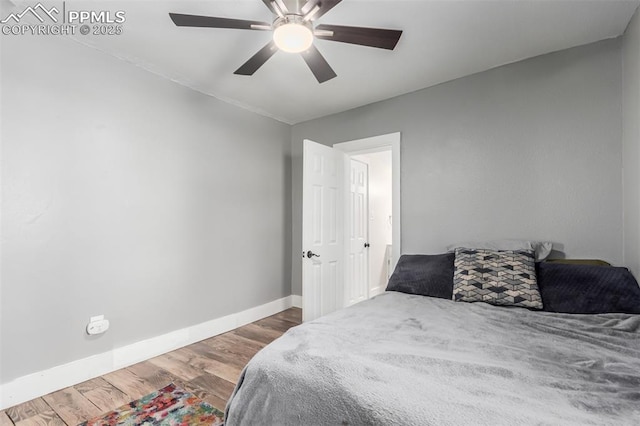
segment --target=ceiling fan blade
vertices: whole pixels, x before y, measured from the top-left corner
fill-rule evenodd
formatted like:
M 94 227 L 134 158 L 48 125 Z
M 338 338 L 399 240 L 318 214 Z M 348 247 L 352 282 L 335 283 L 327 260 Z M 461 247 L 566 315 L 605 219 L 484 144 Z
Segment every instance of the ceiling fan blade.
M 278 49 L 274 42 L 272 41 L 265 46 L 261 49 L 238 69 L 233 73 L 240 75 L 253 75 L 267 60 L 273 56 Z
M 261 26 L 270 26 L 270 24 L 265 22 L 234 19 L 215 17 L 204 16 L 173 13 L 168 13 L 176 26 L 197 27 L 222 28 L 239 29 L 245 29 L 252 30 L 252 25 Z
M 333 31 L 333 36 L 320 34 L 316 34 L 316 38 L 327 40 L 353 44 L 393 50 L 399 41 L 402 31 L 398 30 L 345 26 L 320 24 L 314 28 L 320 31 Z
M 300 53 L 319 83 L 322 83 L 335 77 L 336 77 L 336 74 L 325 59 L 313 44 L 307 51 Z
M 305 16 L 315 8 L 315 6 L 319 6 L 318 10 L 309 19 L 313 21 L 319 18 L 325 14 L 334 7 L 342 1 L 340 0 L 308 0 L 302 7 L 300 11 L 301 15 Z

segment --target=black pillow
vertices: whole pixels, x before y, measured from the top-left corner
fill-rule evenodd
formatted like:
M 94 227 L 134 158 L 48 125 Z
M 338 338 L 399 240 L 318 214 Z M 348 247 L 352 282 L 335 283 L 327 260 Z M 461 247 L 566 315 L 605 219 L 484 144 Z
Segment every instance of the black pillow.
M 567 264 L 542 262 L 537 265 L 536 270 L 538 285 L 542 298 L 544 311 L 581 314 L 614 313 L 623 313 L 640 314 L 640 288 L 634 277 L 626 268 L 577 264 Z
M 452 299 L 454 267 L 455 253 L 444 253 L 446 254 L 428 255 L 402 255 L 399 260 L 393 273 L 389 280 L 386 290 L 448 299 Z

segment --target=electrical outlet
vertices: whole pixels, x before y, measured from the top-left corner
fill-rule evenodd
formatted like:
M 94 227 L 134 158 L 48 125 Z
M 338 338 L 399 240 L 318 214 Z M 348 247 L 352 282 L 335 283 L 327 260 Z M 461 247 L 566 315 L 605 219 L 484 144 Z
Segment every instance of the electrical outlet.
M 105 319 L 104 320 L 104 315 L 90 317 L 90 321 L 87 326 L 86 329 L 87 334 L 94 335 L 103 333 L 107 331 L 109 327 L 109 321 Z

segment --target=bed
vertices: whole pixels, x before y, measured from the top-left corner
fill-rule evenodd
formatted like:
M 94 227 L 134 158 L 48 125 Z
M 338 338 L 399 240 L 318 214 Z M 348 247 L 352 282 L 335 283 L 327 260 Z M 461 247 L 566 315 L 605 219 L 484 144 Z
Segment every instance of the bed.
M 482 303 L 460 303 L 450 299 L 388 290 L 379 296 L 291 329 L 256 355 L 244 369 L 226 410 L 226 425 L 507 425 L 640 425 L 640 315 L 633 313 L 561 313 Z M 616 298 L 633 307 L 640 298 L 639 290 L 635 294 Z M 554 273 L 568 266 L 553 266 Z M 538 277 L 551 275 L 538 271 Z M 582 283 L 585 293 L 591 291 Z

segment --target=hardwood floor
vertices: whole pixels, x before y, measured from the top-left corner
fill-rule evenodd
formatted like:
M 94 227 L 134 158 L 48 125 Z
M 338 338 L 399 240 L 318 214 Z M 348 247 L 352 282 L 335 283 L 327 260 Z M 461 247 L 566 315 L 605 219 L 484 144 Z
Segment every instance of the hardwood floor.
M 134 365 L 10 408 L 0 412 L 0 426 L 55 425 L 65 425 L 74 426 L 83 421 L 102 414 L 157 390 L 172 382 L 196 395 L 222 411 L 244 366 L 258 351 L 290 328 L 301 323 L 301 309 L 292 308 L 282 312 L 231 331 Z

